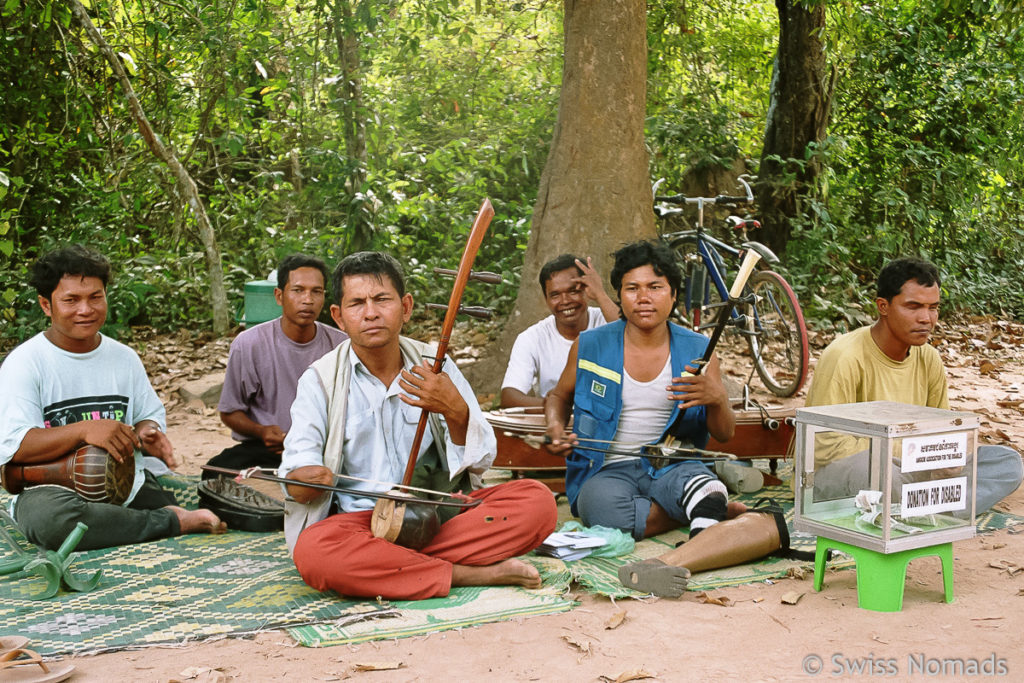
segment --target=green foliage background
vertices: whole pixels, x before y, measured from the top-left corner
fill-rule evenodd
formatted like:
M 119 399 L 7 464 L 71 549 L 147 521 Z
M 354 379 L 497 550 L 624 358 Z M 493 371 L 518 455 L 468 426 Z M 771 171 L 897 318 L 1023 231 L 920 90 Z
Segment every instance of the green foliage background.
M 88 11 L 122 59 L 149 119 L 195 177 L 220 241 L 229 292 L 240 303 L 243 282 L 266 276 L 281 256 L 300 249 L 334 261 L 355 248 L 388 248 L 406 262 L 416 296 L 444 299 L 444 283 L 429 275 L 433 265 L 453 266 L 480 199 L 489 195 L 498 211 L 477 266 L 504 272 L 510 282 L 496 289 L 469 288 L 467 303 L 485 303 L 507 313 L 514 300 L 534 200 L 557 112 L 561 61 L 561 5 L 553 0 L 511 2 L 439 0 L 92 0 Z M 1022 43 L 1014 15 L 996 4 L 911 0 L 901 3 L 828 3 L 827 47 L 837 75 L 829 138 L 817 149 L 826 170 L 820 186 L 806 194 L 784 268 L 814 324 L 856 324 L 874 273 L 886 258 L 907 252 L 929 256 L 943 267 L 948 299 L 954 307 L 1024 317 L 1021 184 L 1024 159 Z M 210 325 L 202 247 L 170 177 L 144 146 L 116 80 L 60 1 L 7 0 L 0 5 L 0 308 L 6 340 L 22 339 L 43 326 L 33 292 L 24 291 L 26 266 L 41 252 L 66 241 L 86 242 L 104 251 L 117 266 L 108 329 L 118 333 L 140 323 L 164 330 Z M 666 188 L 698 186 L 718 169 L 757 169 L 778 23 L 773 2 L 722 0 L 685 4 L 654 0 L 649 3 L 648 141 L 654 177 L 667 177 Z M 341 30 L 359 43 L 361 100 L 346 99 L 337 37 Z M 365 127 L 365 158 L 355 158 L 346 150 L 346 104 Z

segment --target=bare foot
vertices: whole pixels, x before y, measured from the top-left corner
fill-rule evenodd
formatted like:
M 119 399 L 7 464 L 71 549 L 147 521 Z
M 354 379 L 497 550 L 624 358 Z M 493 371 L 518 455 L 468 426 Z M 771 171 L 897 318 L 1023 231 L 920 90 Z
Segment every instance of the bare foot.
M 744 503 L 734 501 L 727 503 L 727 512 L 726 519 L 733 519 L 749 510 L 749 508 Z
M 510 558 L 492 565 L 477 567 L 457 564 L 453 565 L 452 586 L 501 585 L 513 585 L 531 589 L 541 588 L 542 580 L 537 569 L 531 565 L 514 558 Z
M 174 512 L 179 521 L 181 534 L 204 533 L 221 534 L 227 532 L 227 526 L 211 511 L 207 509 L 187 510 L 178 506 L 167 506 L 167 508 Z

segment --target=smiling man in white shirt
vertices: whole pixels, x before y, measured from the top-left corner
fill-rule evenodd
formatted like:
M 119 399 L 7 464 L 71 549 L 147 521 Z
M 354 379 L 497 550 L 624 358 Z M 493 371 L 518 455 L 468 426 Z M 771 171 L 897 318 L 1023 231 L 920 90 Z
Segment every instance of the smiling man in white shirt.
M 619 307 L 607 294 L 590 258 L 585 262 L 572 254 L 563 254 L 548 262 L 541 268 L 539 279 L 546 303 L 551 315 L 529 327 L 518 336 L 511 351 L 507 370 L 502 383 L 501 407 L 542 406 L 544 397 L 556 384 L 563 370 L 571 348 L 581 332 L 619 319 Z M 598 303 L 598 307 L 587 306 L 587 300 Z M 529 394 L 536 385 L 537 395 Z

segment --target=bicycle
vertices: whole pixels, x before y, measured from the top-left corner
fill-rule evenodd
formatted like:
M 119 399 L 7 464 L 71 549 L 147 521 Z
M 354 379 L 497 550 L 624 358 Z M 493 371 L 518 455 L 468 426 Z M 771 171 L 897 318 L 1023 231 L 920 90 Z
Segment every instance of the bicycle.
M 739 249 L 706 233 L 704 226 L 704 211 L 706 205 L 731 205 L 754 202 L 753 193 L 745 177 L 738 178 L 745 190 L 745 196 L 687 197 L 681 194 L 666 196 L 655 195 L 661 179 L 654 184 L 655 213 L 663 223 L 673 216 L 683 214 L 683 205 L 696 204 L 697 218 L 693 229 L 664 233 L 659 236 L 676 252 L 683 274 L 681 322 L 694 331 L 702 332 L 713 329 L 728 297 L 730 285 L 725 276 L 735 273 L 747 250 L 756 250 L 767 267 L 781 262 L 767 246 L 747 239 L 746 229 L 761 226 L 757 221 L 731 215 L 725 220 L 732 230 L 740 233 L 743 240 Z M 737 305 L 731 312 L 729 326 L 746 339 L 757 373 L 770 392 L 779 397 L 789 397 L 797 393 L 806 381 L 809 362 L 808 333 L 799 303 L 791 287 L 782 276 L 770 269 L 760 269 L 752 274 Z

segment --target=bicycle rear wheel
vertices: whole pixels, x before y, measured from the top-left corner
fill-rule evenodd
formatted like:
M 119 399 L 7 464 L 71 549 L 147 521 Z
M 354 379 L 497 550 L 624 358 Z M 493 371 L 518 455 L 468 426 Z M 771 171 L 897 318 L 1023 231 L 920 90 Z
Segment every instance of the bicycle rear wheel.
M 756 370 L 766 387 L 774 394 L 780 397 L 790 397 L 798 392 L 806 380 L 809 362 L 808 335 L 801 309 L 794 293 L 783 277 L 773 271 L 765 270 L 754 273 L 748 282 L 747 291 L 753 293 L 755 302 L 742 307 L 747 316 L 745 330 Z

